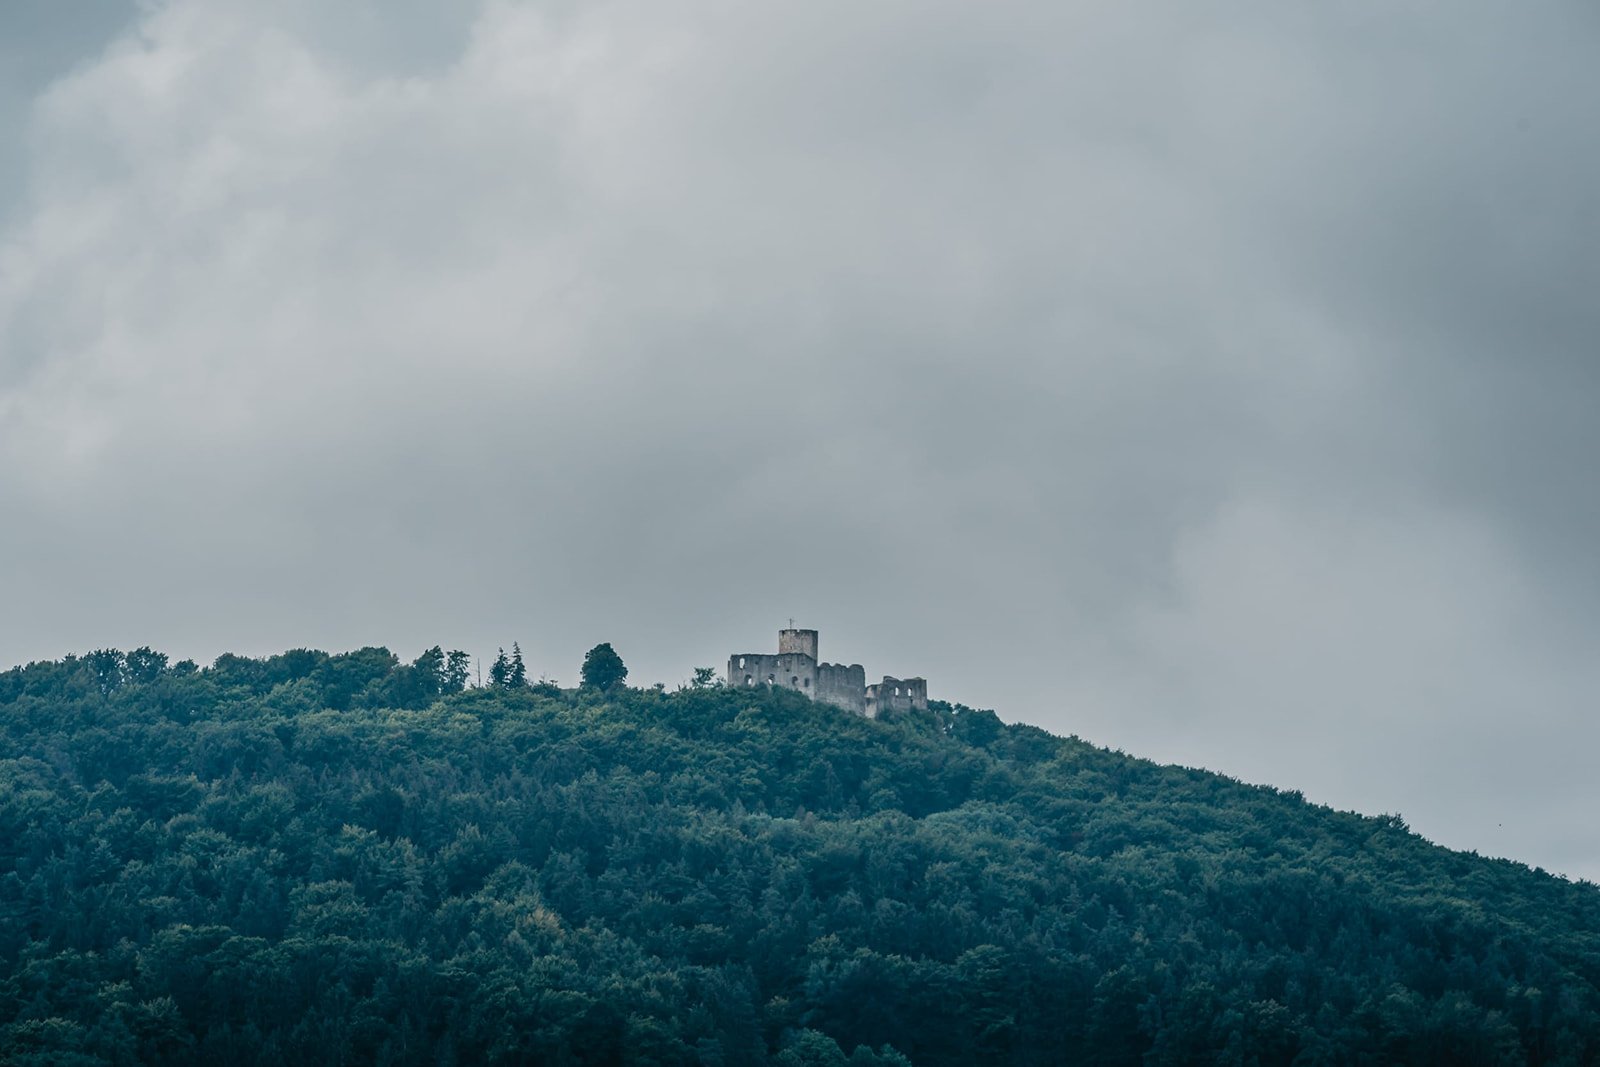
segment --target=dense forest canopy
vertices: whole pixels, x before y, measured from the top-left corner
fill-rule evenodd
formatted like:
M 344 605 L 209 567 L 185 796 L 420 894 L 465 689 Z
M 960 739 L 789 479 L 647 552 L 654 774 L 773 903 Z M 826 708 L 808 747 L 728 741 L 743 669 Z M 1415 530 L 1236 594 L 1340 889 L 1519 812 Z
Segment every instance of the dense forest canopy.
M 381 647 L 337 655 L 299 649 L 266 659 L 224 656 L 205 669 L 149 651 L 93 653 L 0 673 L 0 1061 L 12 1064 L 249 1063 L 1093 1064 L 1584 1063 L 1600 1061 L 1600 891 L 1515 864 L 1441 849 L 1410 833 L 1399 817 L 1361 817 L 1198 770 L 1164 767 L 953 705 L 876 722 L 764 688 L 627 689 L 605 654 L 591 686 L 527 684 L 520 651 L 491 687 L 468 687 L 465 657 L 434 648 L 408 665 Z

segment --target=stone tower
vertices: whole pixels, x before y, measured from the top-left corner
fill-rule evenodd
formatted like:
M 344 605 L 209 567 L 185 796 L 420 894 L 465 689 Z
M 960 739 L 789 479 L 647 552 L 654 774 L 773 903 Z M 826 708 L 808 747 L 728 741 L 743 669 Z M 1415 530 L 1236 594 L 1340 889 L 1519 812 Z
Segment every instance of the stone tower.
M 818 652 L 818 631 L 813 629 L 780 629 L 778 636 L 778 654 L 798 654 L 808 656 L 814 661 L 819 661 Z

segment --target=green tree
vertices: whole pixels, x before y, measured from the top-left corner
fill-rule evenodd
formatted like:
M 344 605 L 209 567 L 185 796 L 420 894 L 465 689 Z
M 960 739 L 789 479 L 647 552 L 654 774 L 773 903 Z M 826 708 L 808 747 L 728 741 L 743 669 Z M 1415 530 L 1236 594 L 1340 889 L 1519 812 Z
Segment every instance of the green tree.
M 581 668 L 583 686 L 608 691 L 625 680 L 628 670 L 623 661 L 613 648 L 609 642 L 597 645 L 587 653 Z
M 430 696 L 444 692 L 444 654 L 441 647 L 436 645 L 422 653 L 412 665 L 418 676 L 419 687 Z
M 443 693 L 455 693 L 463 691 L 469 678 L 470 656 L 462 650 L 452 650 L 447 655 L 444 670 L 442 688 Z
M 145 646 L 127 653 L 125 662 L 128 678 L 133 682 L 145 684 L 156 681 L 167 669 L 168 657 L 164 654 Z
M 85 658 L 95 674 L 97 683 L 102 693 L 110 693 L 121 685 L 125 679 L 126 663 L 123 653 L 116 649 L 102 649 L 90 652 Z
M 716 686 L 715 669 L 710 667 L 695 667 L 692 684 L 693 688 L 707 688 Z
M 790 1035 L 784 1048 L 775 1058 L 775 1062 L 783 1067 L 847 1067 L 848 1061 L 834 1039 L 816 1030 L 804 1029 Z
M 527 683 L 527 675 L 524 660 L 518 643 L 514 641 L 512 654 L 506 679 L 506 684 L 509 688 L 518 689 L 526 687 Z
M 383 683 L 399 665 L 398 658 L 384 646 L 369 646 L 350 652 L 331 656 L 317 666 L 310 676 L 321 686 L 324 699 L 329 707 L 344 711 L 359 699 L 372 686 L 372 698 L 381 700 Z
M 490 674 L 490 685 L 495 688 L 503 688 L 507 687 L 510 670 L 510 664 L 502 646 L 497 651 L 497 655 L 491 667 Z

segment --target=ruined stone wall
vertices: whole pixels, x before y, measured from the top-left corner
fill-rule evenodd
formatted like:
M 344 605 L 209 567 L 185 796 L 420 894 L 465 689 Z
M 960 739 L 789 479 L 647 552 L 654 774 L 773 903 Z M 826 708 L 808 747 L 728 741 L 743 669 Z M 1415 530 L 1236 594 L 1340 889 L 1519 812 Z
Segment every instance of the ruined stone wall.
M 817 667 L 815 695 L 813 699 L 859 714 L 865 714 L 865 673 L 862 665 L 821 664 Z
M 926 679 L 919 678 L 901 679 L 885 676 L 879 684 L 867 687 L 865 693 L 865 712 L 870 717 L 877 717 L 886 711 L 928 710 Z
M 746 687 L 770 685 L 797 690 L 808 696 L 814 696 L 817 684 L 817 665 L 811 657 L 797 653 L 764 654 L 748 653 L 730 657 L 727 678 L 729 686 Z

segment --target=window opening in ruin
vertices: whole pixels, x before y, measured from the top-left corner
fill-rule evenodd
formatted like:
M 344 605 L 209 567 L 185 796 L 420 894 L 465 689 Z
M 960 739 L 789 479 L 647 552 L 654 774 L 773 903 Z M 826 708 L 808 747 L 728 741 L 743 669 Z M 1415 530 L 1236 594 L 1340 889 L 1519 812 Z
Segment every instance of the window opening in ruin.
M 811 684 L 811 680 L 809 678 L 805 678 L 803 686 L 809 688 Z
M 791 677 L 791 686 L 795 687 L 799 687 L 799 680 L 798 676 Z
M 744 669 L 746 665 L 746 661 L 745 657 L 740 657 L 738 665 L 739 669 Z
M 767 681 L 768 684 L 772 684 L 776 681 L 774 675 L 769 674 Z

